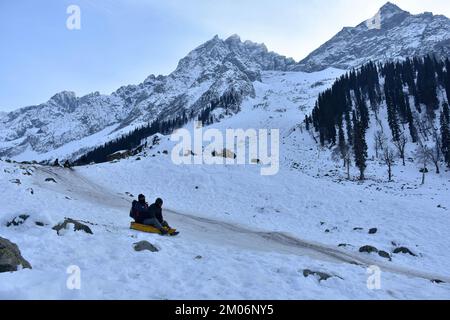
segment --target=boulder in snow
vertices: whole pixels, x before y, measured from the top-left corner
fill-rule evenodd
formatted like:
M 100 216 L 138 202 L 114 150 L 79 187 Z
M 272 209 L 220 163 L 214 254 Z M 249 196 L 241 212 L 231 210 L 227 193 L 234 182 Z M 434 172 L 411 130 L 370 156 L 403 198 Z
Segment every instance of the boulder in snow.
M 154 245 L 147 241 L 141 241 L 139 242 L 134 244 L 134 250 L 138 252 L 142 251 L 146 251 L 157 252 L 160 250 L 154 246 Z
M 388 252 L 384 251 L 379 251 L 378 253 L 380 257 L 388 259 L 390 261 L 392 260 L 390 254 Z
M 361 247 L 359 250 L 359 252 L 363 253 L 361 252 L 371 253 L 373 252 L 378 253 L 379 251 L 378 249 L 372 246 L 368 245 Z
M 22 256 L 20 251 L 17 245 L 13 243 L 6 239 L 0 237 L 0 272 L 12 272 L 17 271 L 19 266 L 23 268 L 27 268 L 31 269 L 32 268 L 29 262 L 25 260 Z
M 409 249 L 405 247 L 400 247 L 396 248 L 393 252 L 395 254 L 400 254 L 400 253 L 404 254 L 408 254 L 415 257 L 418 255 L 415 254 Z
M 71 218 L 66 218 L 63 222 L 53 227 L 54 228 L 52 229 L 57 231 L 58 235 L 60 235 L 60 231 L 63 230 L 68 229 L 69 225 L 73 225 L 73 230 L 76 231 L 83 231 L 89 234 L 93 234 L 92 230 L 86 225 L 76 220 L 70 219 Z
M 13 226 L 18 226 L 24 223 L 30 216 L 25 214 L 14 218 L 12 221 L 7 222 L 6 226 L 8 227 Z
M 325 281 L 334 276 L 331 275 L 323 272 L 308 270 L 310 269 L 306 269 L 302 271 L 304 272 L 303 273 L 304 277 L 314 276 L 314 277 L 318 278 L 319 282 L 321 281 Z
M 10 182 L 18 185 L 21 185 L 21 180 L 19 179 L 13 179 L 11 180 L 10 181 Z

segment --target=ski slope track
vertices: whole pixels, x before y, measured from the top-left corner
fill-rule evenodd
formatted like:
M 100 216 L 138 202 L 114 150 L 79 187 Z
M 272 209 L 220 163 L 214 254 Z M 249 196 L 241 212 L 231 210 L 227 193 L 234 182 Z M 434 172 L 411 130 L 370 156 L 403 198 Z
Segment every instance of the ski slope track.
M 437 280 L 450 283 L 450 276 L 434 274 L 396 266 L 391 263 L 383 263 L 360 254 L 349 253 L 320 243 L 303 240 L 282 232 L 274 232 L 259 230 L 253 230 L 249 228 L 213 219 L 205 218 L 179 212 L 169 209 L 164 209 L 164 213 L 168 220 L 182 232 L 180 236 L 190 241 L 199 241 L 217 246 L 232 247 L 243 250 L 249 250 L 264 251 L 303 256 L 307 256 L 313 259 L 336 263 L 353 264 L 365 268 L 375 265 L 385 272 L 389 272 L 409 277 L 415 277 L 433 281 Z M 120 210 L 127 214 L 131 204 L 130 200 L 122 194 L 113 192 L 105 186 L 100 185 L 81 175 L 75 170 L 68 170 L 60 168 L 36 167 L 35 182 L 36 186 L 66 195 L 81 200 Z M 58 184 L 48 184 L 42 183 L 44 177 L 50 176 L 58 180 Z M 124 233 L 125 227 L 112 226 Z

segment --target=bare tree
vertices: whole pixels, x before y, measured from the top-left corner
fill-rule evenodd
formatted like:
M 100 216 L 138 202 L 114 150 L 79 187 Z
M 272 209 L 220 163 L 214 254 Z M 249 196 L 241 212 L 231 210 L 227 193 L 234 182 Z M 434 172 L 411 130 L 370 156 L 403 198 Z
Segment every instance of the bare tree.
M 405 166 L 406 165 L 405 160 L 405 156 L 406 146 L 408 142 L 408 141 L 407 137 L 403 134 L 401 134 L 398 140 L 394 140 L 393 142 L 395 146 L 396 147 L 400 157 L 401 157 L 403 166 Z
M 427 171 L 427 166 L 430 161 L 430 159 L 429 154 L 430 154 L 428 146 L 421 141 L 419 141 L 418 147 L 416 151 L 416 157 L 418 162 L 422 165 L 422 170 L 421 168 L 422 174 L 422 185 L 425 184 L 425 176 L 428 170 Z
M 431 135 L 431 127 L 429 118 L 425 117 L 425 120 L 424 118 L 419 116 L 420 115 L 416 113 L 414 116 L 414 122 L 416 123 L 418 132 L 424 141 L 428 141 L 428 136 Z
M 380 130 L 375 132 L 374 139 L 375 143 L 374 143 L 376 155 L 376 158 L 379 158 L 379 152 L 383 152 L 383 150 L 387 142 L 387 139 L 383 131 Z
M 335 162 L 339 162 L 343 161 L 344 163 L 344 167 L 346 168 L 347 178 L 349 181 L 350 179 L 350 171 L 352 155 L 352 149 L 349 145 L 345 144 L 345 145 L 335 147 L 333 150 L 332 154 L 332 158 Z
M 432 135 L 434 143 L 433 147 L 428 150 L 430 159 L 433 163 L 435 166 L 436 170 L 436 174 L 440 174 L 440 170 L 439 166 L 440 162 L 442 159 L 442 155 L 441 140 L 437 129 L 433 126 L 431 126 L 432 128 Z
M 436 170 L 436 174 L 440 174 L 440 169 L 439 165 L 442 158 L 441 146 L 440 146 L 439 142 L 435 142 L 434 146 L 431 148 L 427 148 L 428 156 L 431 161 L 435 166 Z
M 390 146 L 386 146 L 383 151 L 383 159 L 388 168 L 388 173 L 389 181 L 392 181 L 392 166 L 394 165 L 395 161 L 395 155 L 394 151 Z

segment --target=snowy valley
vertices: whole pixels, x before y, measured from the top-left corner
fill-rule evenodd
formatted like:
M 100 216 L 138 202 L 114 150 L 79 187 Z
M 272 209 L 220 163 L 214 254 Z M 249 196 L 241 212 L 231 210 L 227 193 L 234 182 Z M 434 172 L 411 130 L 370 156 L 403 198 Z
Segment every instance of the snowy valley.
M 433 161 L 427 160 L 425 173 L 418 149 L 444 141 L 440 121 L 449 99 L 446 87 L 449 78 L 448 48 L 438 54 L 436 47 L 450 38 L 449 19 L 443 16 L 411 15 L 389 3 L 379 11 L 393 33 L 416 38 L 417 25 L 429 20 L 439 36 L 422 38 L 429 51 L 419 44 L 416 49 L 385 51 L 390 57 L 382 57 L 371 51 L 357 57 L 334 53 L 324 46 L 301 63 L 268 51 L 266 47 L 234 36 L 224 40 L 214 37 L 181 60 L 176 71 L 167 76 L 150 76 L 142 84 L 122 87 L 111 95 L 93 94 L 78 99 L 72 92 L 59 93 L 44 104 L 0 115 L 0 253 L 6 252 L 5 239 L 17 245 L 14 255 L 0 261 L 0 299 L 250 299 L 448 299 L 450 295 L 450 254 L 448 250 L 450 217 L 450 171 L 443 153 L 439 158 L 440 173 L 435 172 Z M 260 169 L 268 164 L 250 159 L 246 165 L 176 165 L 173 160 L 176 143 L 171 137 L 179 128 L 194 133 L 197 119 L 207 117 L 202 130 L 214 129 L 223 133 L 228 129 L 279 129 L 279 171 L 275 175 L 263 176 Z M 150 202 L 159 197 L 164 198 L 163 215 L 181 233 L 174 238 L 131 230 L 129 213 L 132 201 L 142 192 Z M 74 161 L 116 139 L 126 139 L 129 133 L 158 119 L 173 123 L 170 132 L 146 135 L 130 150 L 113 150 L 120 155 L 99 163 L 86 156 L 87 164 L 72 166 Z M 420 63 L 415 64 L 413 80 L 401 76 L 399 64 L 388 64 L 392 60 L 404 60 L 430 53 L 436 54 L 432 63 L 436 103 L 431 113 L 421 90 L 416 102 L 412 87 L 425 83 Z M 350 140 L 352 125 L 368 121 L 364 133 L 366 148 L 364 180 L 359 180 L 360 174 Z M 376 39 L 379 46 L 391 47 L 390 40 L 367 31 L 362 23 L 351 37 L 338 36 L 338 48 L 348 48 L 339 41 L 361 46 Z M 365 90 L 365 76 L 353 79 L 351 67 L 360 67 L 370 60 L 378 61 L 375 78 Z M 341 140 L 340 125 L 352 155 L 348 178 L 343 159 L 335 154 Z M 392 177 L 388 177 L 388 168 L 376 136 L 382 130 L 384 146 L 391 146 Z M 407 138 L 403 160 L 395 149 L 395 132 Z M 70 290 L 68 280 L 74 269 L 80 274 L 80 290 Z M 182 157 L 194 160 L 202 155 L 183 149 Z M 399 115 L 406 100 L 411 116 Z M 249 148 L 249 140 L 244 137 L 234 143 Z M 411 138 L 411 124 L 416 127 L 417 141 Z M 345 103 L 335 104 L 335 96 L 344 96 Z M 397 129 L 393 129 L 392 113 L 397 115 Z M 339 78 L 353 84 L 339 87 Z M 389 80 L 396 84 L 390 92 Z

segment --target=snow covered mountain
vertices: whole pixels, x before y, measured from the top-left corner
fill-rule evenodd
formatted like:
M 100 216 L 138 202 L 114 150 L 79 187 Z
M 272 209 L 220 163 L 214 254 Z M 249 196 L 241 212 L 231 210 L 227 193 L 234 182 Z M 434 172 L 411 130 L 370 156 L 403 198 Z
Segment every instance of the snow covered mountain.
M 363 22 L 355 27 L 345 27 L 335 36 L 309 55 L 296 66 L 295 70 L 311 72 L 331 67 L 346 69 L 362 65 L 370 60 L 374 61 L 403 58 L 434 53 L 440 56 L 448 56 L 450 52 L 450 20 L 442 15 L 434 15 L 430 12 L 414 15 L 389 2 L 380 9 L 375 18 Z
M 102 95 L 97 92 L 79 98 L 72 92 L 61 92 L 52 97 L 48 102 L 35 106 L 26 107 L 10 113 L 0 118 L 0 156 L 31 160 L 51 158 L 50 151 L 72 144 L 63 150 L 62 154 L 68 154 L 88 148 L 99 143 L 103 143 L 121 134 L 158 117 L 173 117 L 183 111 L 194 113 L 209 103 L 232 91 L 242 99 L 254 95 L 253 82 L 261 80 L 261 71 L 285 71 L 295 65 L 295 61 L 268 51 L 264 45 L 247 41 L 243 42 L 235 35 L 223 41 L 217 36 L 194 50 L 181 60 L 176 70 L 168 76 L 150 76 L 141 84 L 122 87 L 110 95 Z M 80 143 L 75 143 L 87 137 L 92 137 Z
M 450 169 L 441 164 L 441 173 L 435 172 L 432 161 L 424 164 L 417 154 L 419 143 L 413 141 L 413 131 L 430 145 L 443 134 L 439 131 L 442 122 L 450 129 L 450 120 L 444 122 L 444 103 L 450 99 L 450 62 L 430 61 L 362 67 L 359 73 L 331 67 L 315 72 L 295 71 L 296 61 L 270 52 L 263 46 L 233 36 L 225 40 L 214 37 L 181 60 L 176 70 L 168 76 L 150 76 L 142 84 L 123 87 L 110 95 L 92 94 L 79 98 L 72 92 L 59 93 L 43 104 L 0 115 L 0 154 L 18 160 L 42 160 L 80 154 L 156 118 L 171 118 L 182 113 L 200 112 L 213 100 L 231 93 L 240 99 L 239 112 L 228 115 L 220 108 L 214 109 L 214 116 L 223 116 L 219 122 L 207 123 L 200 130 L 215 129 L 225 137 L 227 129 L 280 129 L 274 142 L 279 146 L 278 173 L 272 176 L 261 176 L 261 170 L 269 163 L 248 157 L 248 164 L 222 162 L 210 166 L 203 160 L 213 155 L 206 152 L 181 152 L 185 165 L 176 164 L 169 150 L 174 151 L 177 143 L 164 134 L 151 136 L 138 152 L 104 162 L 71 167 L 0 160 L 0 254 L 20 251 L 28 266 L 9 259 L 6 266 L 16 269 L 11 272 L 0 262 L 0 299 L 213 299 L 217 300 L 336 299 L 446 299 L 450 296 L 449 197 Z M 175 238 L 129 230 L 131 202 L 143 192 L 151 202 L 158 197 L 164 198 L 163 214 L 166 220 L 181 233 Z M 342 141 L 357 143 L 348 135 L 362 132 L 363 115 L 367 117 L 365 182 L 358 181 L 359 172 L 353 153 L 347 167 L 333 155 Z M 383 157 L 390 156 L 395 132 L 407 135 L 402 156 L 393 154 L 389 167 Z M 250 150 L 250 139 L 240 134 L 232 143 Z M 391 8 L 392 21 L 404 14 L 388 3 L 382 11 L 386 13 Z M 79 289 L 72 286 L 73 268 L 81 272 Z M 183 126 L 191 133 L 197 129 L 192 119 Z M 201 141 L 200 150 L 205 150 L 211 141 Z M 146 244 L 148 251 L 137 248 Z M 165 285 L 156 285 L 163 278 Z
M 298 64 L 292 59 L 268 51 L 265 45 L 241 40 L 236 34 L 223 41 L 217 36 L 195 49 L 182 59 L 174 72 L 166 76 L 151 75 L 143 83 L 122 87 L 110 95 L 103 95 L 97 92 L 79 98 L 72 92 L 60 92 L 45 103 L 16 110 L 0 117 L 0 156 L 21 160 L 48 160 L 58 158 L 76 158 L 97 146 L 116 138 L 155 119 L 170 119 L 184 114 L 196 115 L 213 101 L 232 93 L 240 105 L 244 100 L 255 97 L 255 87 L 264 79 L 269 83 L 274 83 L 263 74 L 272 71 L 275 79 L 287 80 L 281 74 L 288 71 L 301 71 L 310 72 L 324 70 L 331 67 L 342 70 L 361 65 L 369 60 L 382 60 L 434 53 L 448 56 L 450 45 L 450 23 L 448 18 L 430 13 L 412 15 L 392 4 L 388 3 L 380 9 L 380 29 L 369 28 L 365 22 L 354 28 L 344 28 L 341 32 Z M 324 78 L 316 81 L 328 80 L 328 73 L 324 72 Z M 303 86 L 297 90 L 312 91 Z M 314 102 L 306 107 L 312 109 Z

